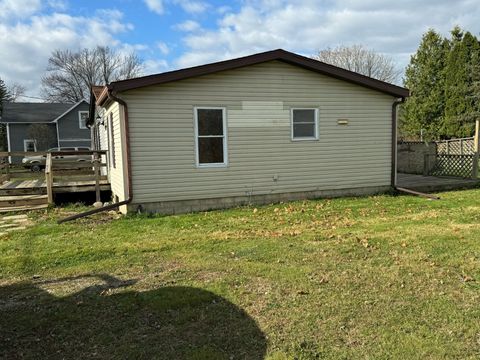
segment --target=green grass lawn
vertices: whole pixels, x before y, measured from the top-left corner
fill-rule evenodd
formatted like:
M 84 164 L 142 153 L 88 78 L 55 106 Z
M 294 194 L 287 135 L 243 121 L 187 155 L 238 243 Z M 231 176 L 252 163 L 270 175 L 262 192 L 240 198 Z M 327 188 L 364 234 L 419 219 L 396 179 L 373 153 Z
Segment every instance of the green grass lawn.
M 35 215 L 36 226 L 0 238 L 0 358 L 111 359 L 127 358 L 192 359 L 409 359 L 480 358 L 480 190 L 442 193 L 440 202 L 405 195 L 309 201 L 166 217 L 137 216 L 118 218 L 108 214 L 61 225 L 54 223 L 57 217 L 82 208 L 58 209 Z

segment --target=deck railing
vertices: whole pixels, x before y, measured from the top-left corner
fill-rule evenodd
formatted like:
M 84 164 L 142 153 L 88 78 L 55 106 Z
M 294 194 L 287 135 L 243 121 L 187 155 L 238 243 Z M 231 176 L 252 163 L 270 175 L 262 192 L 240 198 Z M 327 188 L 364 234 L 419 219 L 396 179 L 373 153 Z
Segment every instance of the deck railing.
M 101 183 L 108 179 L 108 170 L 107 163 L 101 160 L 106 158 L 106 151 L 96 151 L 69 151 L 47 152 L 0 152 L 0 183 L 13 180 L 37 181 L 42 184 L 45 180 L 49 204 L 54 202 L 54 190 L 55 186 L 60 186 L 64 183 L 70 186 L 74 186 L 90 182 L 94 184 L 96 196 L 96 201 L 100 202 L 100 197 Z M 34 157 L 39 158 L 27 163 L 12 163 L 10 159 L 15 158 L 29 158 Z M 101 168 L 107 169 L 102 174 Z M 33 165 L 37 171 L 32 171 Z

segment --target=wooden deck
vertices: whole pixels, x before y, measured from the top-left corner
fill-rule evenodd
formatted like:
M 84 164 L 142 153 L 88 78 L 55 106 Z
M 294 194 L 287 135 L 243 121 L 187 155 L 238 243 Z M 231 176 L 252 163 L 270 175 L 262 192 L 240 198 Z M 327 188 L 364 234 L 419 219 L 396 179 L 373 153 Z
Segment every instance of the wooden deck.
M 94 192 L 96 201 L 100 202 L 100 192 L 110 190 L 110 185 L 106 175 L 101 175 L 101 167 L 106 167 L 105 160 L 105 151 L 84 151 L 80 152 L 66 151 L 43 153 L 11 152 L 0 152 L 0 200 L 0 212 L 40 209 L 55 203 L 55 195 L 65 193 L 75 193 Z M 29 156 L 28 161 L 34 161 L 45 169 L 43 171 L 34 172 L 22 166 L 11 164 L 8 159 L 12 156 Z
M 45 179 L 35 179 L 31 180 L 13 180 L 7 181 L 0 185 L 0 195 L 7 195 L 10 193 L 19 193 L 23 190 L 28 191 L 35 190 L 46 193 L 47 185 Z M 55 181 L 51 184 L 55 193 L 63 193 L 95 191 L 95 180 L 73 181 Z M 101 191 L 106 191 L 110 190 L 110 183 L 104 179 L 99 181 Z
M 397 173 L 397 186 L 400 187 L 426 193 L 465 189 L 479 187 L 480 185 L 480 180 L 468 179 L 453 177 L 440 177 L 411 174 Z

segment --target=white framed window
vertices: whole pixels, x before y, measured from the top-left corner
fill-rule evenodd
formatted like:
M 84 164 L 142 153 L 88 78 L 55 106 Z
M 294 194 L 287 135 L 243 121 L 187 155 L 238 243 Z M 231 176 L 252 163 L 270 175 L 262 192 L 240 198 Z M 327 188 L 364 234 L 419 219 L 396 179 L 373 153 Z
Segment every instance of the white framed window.
M 30 139 L 24 139 L 24 151 L 27 152 L 35 152 L 37 151 L 36 144 L 36 140 Z
M 227 148 L 227 135 L 226 108 L 222 107 L 194 107 L 195 133 L 196 159 L 196 167 L 226 167 L 228 163 Z
M 306 140 L 318 140 L 318 108 L 291 108 L 291 137 L 293 141 Z
M 87 129 L 87 123 L 89 112 L 87 111 L 80 111 L 78 112 L 79 122 L 79 128 L 82 129 Z

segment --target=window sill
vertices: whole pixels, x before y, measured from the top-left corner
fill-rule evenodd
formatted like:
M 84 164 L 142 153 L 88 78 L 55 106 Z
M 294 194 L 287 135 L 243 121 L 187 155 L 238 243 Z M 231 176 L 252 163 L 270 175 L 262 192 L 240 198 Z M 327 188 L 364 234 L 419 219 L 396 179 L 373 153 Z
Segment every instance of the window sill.
M 301 141 L 318 141 L 319 139 L 320 138 L 315 138 L 311 137 L 313 138 L 293 138 L 290 140 L 294 142 Z
M 212 163 L 210 164 L 198 164 L 197 163 L 196 168 L 202 169 L 215 168 L 226 168 L 229 166 L 225 163 Z

